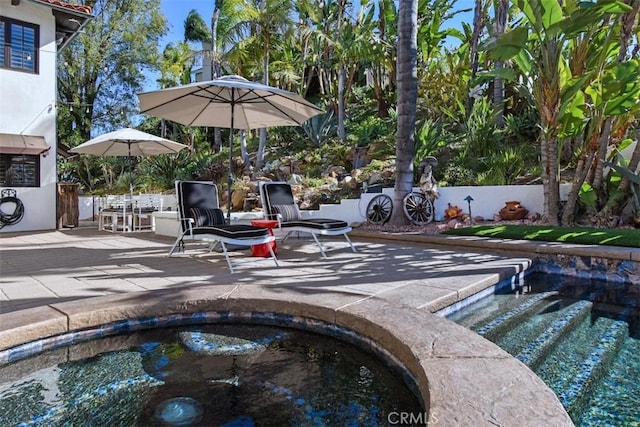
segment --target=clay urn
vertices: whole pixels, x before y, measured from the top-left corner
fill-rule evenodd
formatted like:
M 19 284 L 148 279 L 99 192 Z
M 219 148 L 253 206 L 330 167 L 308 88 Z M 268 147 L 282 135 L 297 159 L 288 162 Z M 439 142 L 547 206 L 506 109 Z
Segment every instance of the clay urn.
M 528 214 L 528 210 L 521 205 L 519 201 L 507 201 L 504 206 L 499 212 L 500 217 L 505 220 L 517 220 L 525 218 Z

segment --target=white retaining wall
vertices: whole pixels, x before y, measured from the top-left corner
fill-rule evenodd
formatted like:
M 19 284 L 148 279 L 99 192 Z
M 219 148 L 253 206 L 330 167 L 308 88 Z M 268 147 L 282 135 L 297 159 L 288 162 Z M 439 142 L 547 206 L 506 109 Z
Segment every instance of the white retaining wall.
M 521 185 L 519 186 L 480 186 L 446 187 L 440 188 L 440 197 L 435 201 L 436 221 L 442 221 L 444 217 L 444 212 L 449 203 L 462 209 L 465 214 L 469 214 L 469 206 L 465 198 L 470 195 L 473 200 L 471 204 L 471 214 L 475 217 L 480 216 L 491 220 L 505 205 L 506 201 L 518 200 L 531 213 L 542 213 L 544 200 L 542 185 Z M 329 204 L 321 205 L 319 210 L 309 211 L 302 211 L 305 217 L 332 218 L 343 220 L 350 224 L 359 223 L 366 221 L 365 213 L 367 205 L 378 193 L 364 193 L 360 199 L 345 199 L 339 204 Z M 156 233 L 164 235 L 175 236 L 178 230 L 175 195 L 163 195 L 163 206 L 166 211 L 153 213 L 156 220 Z M 80 196 L 80 220 L 89 219 L 98 212 L 97 198 Z M 232 221 L 247 222 L 261 216 L 259 212 L 245 213 L 232 213 Z M 570 185 L 565 183 L 561 187 L 561 200 L 566 200 Z M 393 188 L 386 188 L 382 191 L 392 197 Z M 166 212 L 167 207 L 173 212 Z
M 457 206 L 462 209 L 465 214 L 469 214 L 469 205 L 465 198 L 471 195 L 471 215 L 475 217 L 480 216 L 486 219 L 492 219 L 505 206 L 505 202 L 515 200 L 520 202 L 531 213 L 537 212 L 542 214 L 544 202 L 542 185 L 518 185 L 516 186 L 478 186 L 444 187 L 439 188 L 440 197 L 434 203 L 436 216 L 435 221 L 442 221 L 444 217 L 444 212 L 448 205 Z M 341 219 L 350 223 L 366 221 L 365 213 L 367 205 L 378 193 L 364 193 L 360 199 L 344 199 L 340 205 L 322 205 L 318 211 L 309 211 L 308 216 Z M 570 185 L 562 184 L 560 190 L 560 200 L 566 200 Z M 382 192 L 392 197 L 393 188 L 384 188 Z M 415 191 L 420 191 L 416 186 Z

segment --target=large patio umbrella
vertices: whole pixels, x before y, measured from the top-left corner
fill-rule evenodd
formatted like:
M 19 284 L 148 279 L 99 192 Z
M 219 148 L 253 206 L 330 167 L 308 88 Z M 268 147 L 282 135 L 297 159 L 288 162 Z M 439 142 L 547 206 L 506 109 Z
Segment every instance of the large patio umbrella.
M 132 194 L 133 190 L 131 163 L 131 157 L 135 157 L 176 153 L 188 146 L 131 128 L 124 128 L 108 133 L 104 134 L 87 141 L 80 145 L 69 150 L 69 152 L 90 154 L 100 156 L 126 156 L 129 168 L 130 184 L 130 191 Z
M 227 217 L 230 221 L 231 207 L 233 133 L 236 129 L 247 130 L 279 126 L 298 126 L 310 118 L 323 112 L 322 110 L 295 93 L 248 80 L 236 75 L 229 75 L 211 81 L 201 82 L 138 94 L 141 113 L 159 117 L 189 126 L 206 126 L 230 129 L 229 146 L 228 205 Z

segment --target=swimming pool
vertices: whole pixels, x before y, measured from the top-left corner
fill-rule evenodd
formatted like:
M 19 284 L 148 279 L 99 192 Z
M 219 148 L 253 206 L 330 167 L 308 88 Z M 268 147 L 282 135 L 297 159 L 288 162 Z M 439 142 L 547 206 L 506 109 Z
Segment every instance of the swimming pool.
M 52 350 L 0 368 L 0 426 L 26 425 L 45 426 L 78 424 L 119 426 L 190 425 L 249 426 L 260 425 L 383 425 L 395 413 L 419 413 L 424 411 L 416 396 L 403 381 L 403 376 L 372 355 L 344 341 L 310 332 L 271 326 L 221 324 L 217 325 L 194 325 L 146 330 Z
M 514 286 L 506 287 L 492 295 L 450 314 L 447 318 L 471 329 L 500 346 L 528 366 L 550 386 L 577 425 L 588 426 L 640 426 L 640 289 L 638 285 L 615 283 L 564 276 L 535 273 L 527 276 Z

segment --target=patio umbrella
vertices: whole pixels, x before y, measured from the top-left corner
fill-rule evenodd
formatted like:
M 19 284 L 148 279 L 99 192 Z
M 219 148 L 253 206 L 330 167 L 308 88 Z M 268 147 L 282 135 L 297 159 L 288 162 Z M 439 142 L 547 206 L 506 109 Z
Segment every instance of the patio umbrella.
M 229 146 L 228 203 L 227 217 L 230 221 L 231 207 L 232 161 L 233 134 L 236 129 L 247 130 L 279 126 L 298 126 L 310 118 L 323 112 L 322 110 L 295 93 L 248 80 L 236 75 L 229 75 L 211 81 L 201 82 L 138 94 L 141 113 L 159 117 L 189 126 L 206 126 L 230 129 Z
M 80 145 L 69 150 L 69 152 L 90 154 L 100 156 L 126 156 L 128 164 L 130 176 L 130 191 L 132 194 L 133 190 L 131 164 L 131 157 L 135 156 L 137 157 L 164 154 L 176 153 L 188 146 L 131 128 L 124 128 L 108 133 L 104 134 L 87 141 Z

